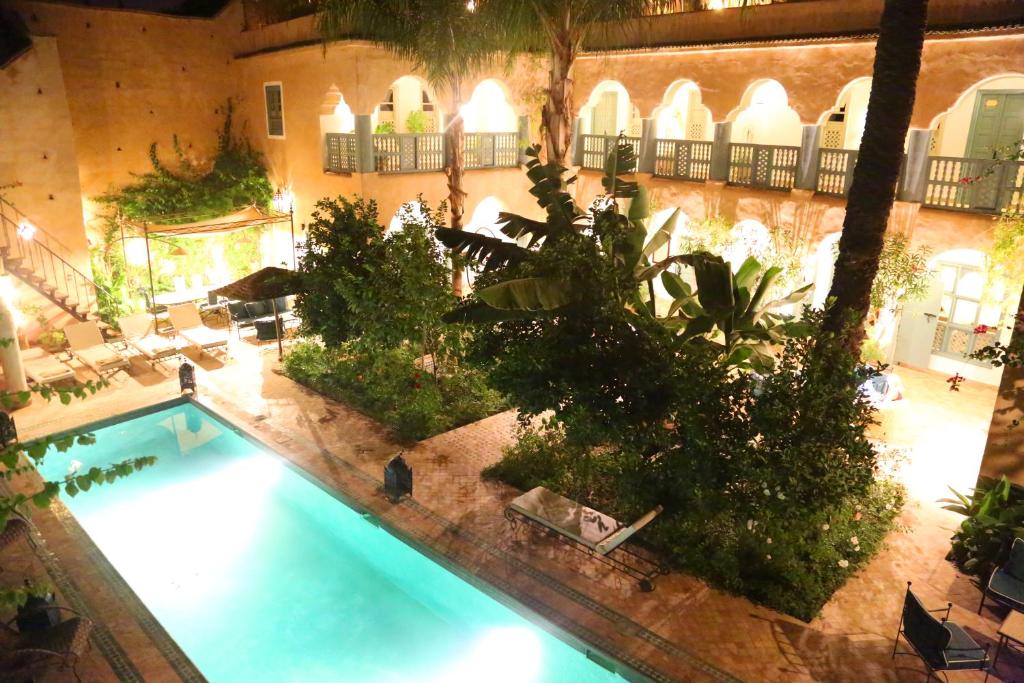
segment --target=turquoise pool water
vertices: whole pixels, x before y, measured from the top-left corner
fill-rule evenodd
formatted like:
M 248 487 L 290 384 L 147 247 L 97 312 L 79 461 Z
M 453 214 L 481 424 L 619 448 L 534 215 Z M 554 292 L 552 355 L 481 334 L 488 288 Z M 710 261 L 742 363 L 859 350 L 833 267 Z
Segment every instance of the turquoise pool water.
M 158 455 L 158 464 L 108 487 L 101 487 L 64 501 L 88 534 L 175 641 L 212 683 L 271 681 L 333 682 L 502 683 L 623 681 L 575 649 L 368 521 L 284 462 L 188 402 L 96 430 L 96 444 L 48 456 L 42 469 L 46 476 L 62 477 L 75 460 L 83 470 L 140 455 Z

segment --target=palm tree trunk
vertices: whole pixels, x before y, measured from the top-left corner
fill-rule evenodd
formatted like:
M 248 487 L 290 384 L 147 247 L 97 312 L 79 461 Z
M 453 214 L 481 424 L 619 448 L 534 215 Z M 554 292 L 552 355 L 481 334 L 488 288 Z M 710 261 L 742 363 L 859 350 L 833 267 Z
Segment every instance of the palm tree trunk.
M 576 48 L 572 40 L 571 25 L 571 14 L 567 11 L 564 19 L 563 30 L 551 39 L 551 61 L 546 101 L 542 109 L 542 129 L 545 139 L 545 148 L 548 162 L 568 166 L 568 155 L 572 138 L 573 106 L 573 81 L 572 74 L 576 53 Z
M 834 277 L 829 295 L 835 302 L 826 315 L 825 329 L 839 335 L 842 344 L 853 354 L 858 354 L 864 338 L 864 320 L 870 308 L 870 295 L 894 198 L 907 133 L 913 108 L 924 40 L 928 0 L 886 0 L 881 20 L 865 127 L 848 200 Z
M 452 96 L 454 116 L 446 128 L 446 144 L 448 155 L 445 171 L 447 179 L 449 209 L 450 207 L 450 228 L 457 230 L 462 230 L 465 209 L 464 170 L 465 159 L 464 150 L 464 122 L 460 112 L 462 101 L 460 80 L 456 79 L 452 84 Z M 455 262 L 452 269 L 452 291 L 457 298 L 462 296 L 463 268 Z

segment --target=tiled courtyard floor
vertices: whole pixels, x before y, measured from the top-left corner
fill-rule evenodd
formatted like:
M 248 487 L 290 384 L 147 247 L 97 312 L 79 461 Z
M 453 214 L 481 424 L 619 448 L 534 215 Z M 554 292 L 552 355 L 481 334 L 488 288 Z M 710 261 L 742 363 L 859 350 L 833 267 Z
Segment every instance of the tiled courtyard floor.
M 415 471 L 416 499 L 393 507 L 378 492 L 383 463 L 399 449 L 377 425 L 342 405 L 324 399 L 275 373 L 276 353 L 241 345 L 227 364 L 207 358 L 200 360 L 200 400 L 338 490 L 348 500 L 375 513 L 384 523 L 439 557 L 494 585 L 573 634 L 658 679 L 682 681 L 790 681 L 855 682 L 924 681 L 923 667 L 914 657 L 889 658 L 906 580 L 934 607 L 954 602 L 953 618 L 982 642 L 992 642 L 1003 613 L 989 610 L 976 616 L 979 591 L 943 559 L 958 518 L 934 502 L 947 493 L 946 486 L 969 488 L 980 457 L 994 397 L 993 389 L 969 384 L 958 394 L 950 394 L 942 377 L 902 368 L 907 398 L 883 411 L 877 437 L 912 450 L 904 472 L 913 497 L 902 519 L 908 530 L 892 534 L 880 556 L 838 592 L 819 617 L 808 625 L 712 589 L 690 576 L 675 574 L 659 579 L 655 593 L 640 593 L 634 583 L 536 535 L 513 537 L 500 511 L 517 492 L 507 487 L 479 480 L 478 471 L 497 459 L 513 433 L 515 418 L 509 412 L 423 442 L 406 453 Z M 55 558 L 44 568 L 26 552 L 4 562 L 5 576 L 64 569 L 71 582 L 65 600 L 86 609 L 100 621 L 93 647 L 81 668 L 84 681 L 131 680 L 160 681 L 190 680 L 195 672 L 177 655 L 101 561 L 71 519 L 46 511 L 33 517 Z M 175 373 L 165 377 L 136 363 L 130 376 L 121 373 L 113 387 L 71 409 L 36 404 L 17 413 L 21 436 L 31 437 L 87 423 L 178 395 Z M 1024 659 L 1003 653 L 994 680 L 1024 681 Z M 981 675 L 963 673 L 950 676 L 951 681 L 981 681 Z

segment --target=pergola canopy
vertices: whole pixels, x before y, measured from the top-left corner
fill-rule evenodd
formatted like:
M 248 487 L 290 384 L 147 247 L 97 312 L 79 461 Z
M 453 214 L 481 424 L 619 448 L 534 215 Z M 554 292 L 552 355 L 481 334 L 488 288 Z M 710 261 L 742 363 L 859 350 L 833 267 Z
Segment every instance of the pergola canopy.
M 245 206 L 228 214 L 197 221 L 183 223 L 175 222 L 176 214 L 168 214 L 153 217 L 153 221 L 130 220 L 126 222 L 145 236 L 181 237 L 191 235 L 205 235 L 232 232 L 253 227 L 292 221 L 291 214 L 271 210 L 267 211 L 254 206 Z

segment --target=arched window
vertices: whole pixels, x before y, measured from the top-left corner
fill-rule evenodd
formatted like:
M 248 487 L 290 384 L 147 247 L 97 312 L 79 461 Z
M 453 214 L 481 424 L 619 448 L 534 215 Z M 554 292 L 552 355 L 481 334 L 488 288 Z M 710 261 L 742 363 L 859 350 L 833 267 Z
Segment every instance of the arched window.
M 508 102 L 505 91 L 499 82 L 493 79 L 489 79 L 481 82 L 474 90 L 469 102 L 461 108 L 460 112 L 464 120 L 465 132 L 470 133 L 499 133 L 516 132 L 518 128 L 518 118 L 515 111 Z
M 714 132 L 710 110 L 702 104 L 700 91 L 696 84 L 691 81 L 680 81 L 670 86 L 665 95 L 662 105 L 655 110 L 656 137 L 662 139 L 679 139 L 703 141 L 712 141 Z
M 838 97 L 835 106 L 826 113 L 819 122 L 822 127 L 820 146 L 827 149 L 840 149 L 855 150 L 859 148 L 865 125 L 867 108 L 871 87 L 871 77 L 864 77 L 853 81 L 843 88 Z
M 730 114 L 729 120 L 732 121 L 731 141 L 737 143 L 800 146 L 802 138 L 802 125 L 799 115 L 788 105 L 788 96 L 785 89 L 779 82 L 769 79 L 754 82 L 748 89 L 741 101 L 740 109 Z
M 642 125 L 639 112 L 632 103 L 626 89 L 617 81 L 604 81 L 594 88 L 587 102 L 580 110 L 581 130 L 582 134 L 601 135 L 617 135 L 621 132 L 634 137 L 640 136 Z
M 411 76 L 403 76 L 392 83 L 381 102 L 377 105 L 371 117 L 375 133 L 428 133 L 440 131 L 442 113 L 436 103 L 436 99 L 425 84 L 418 78 Z

